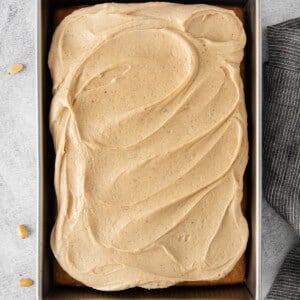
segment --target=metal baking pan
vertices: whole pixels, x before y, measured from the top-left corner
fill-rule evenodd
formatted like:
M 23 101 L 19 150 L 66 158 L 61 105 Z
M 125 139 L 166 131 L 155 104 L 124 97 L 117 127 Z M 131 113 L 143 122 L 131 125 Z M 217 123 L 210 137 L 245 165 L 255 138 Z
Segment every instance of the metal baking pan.
M 136 298 L 145 299 L 239 299 L 261 299 L 261 231 L 260 227 L 261 221 L 261 143 L 261 38 L 260 12 L 260 0 L 227 0 L 185 1 L 181 3 L 202 3 L 218 5 L 233 5 L 242 7 L 245 13 L 245 27 L 247 36 L 246 61 L 245 93 L 248 114 L 250 153 L 248 168 L 247 185 L 248 212 L 247 217 L 250 229 L 250 238 L 247 253 L 247 271 L 245 283 L 236 285 L 203 287 L 175 287 L 159 290 L 146 290 L 137 288 L 119 292 L 100 292 L 88 288 L 55 286 L 52 279 L 52 264 L 53 256 L 49 245 L 50 233 L 54 219 L 53 209 L 55 200 L 53 183 L 54 163 L 54 153 L 52 141 L 48 127 L 49 106 L 51 101 L 51 80 L 47 64 L 47 57 L 53 31 L 53 12 L 55 8 L 77 5 L 86 5 L 100 3 L 102 1 L 84 0 L 37 0 L 38 6 L 37 61 L 38 95 L 37 99 L 38 139 L 38 221 L 37 228 L 38 232 L 37 247 L 37 299 L 132 299 Z M 126 1 L 130 2 L 146 2 L 144 1 Z

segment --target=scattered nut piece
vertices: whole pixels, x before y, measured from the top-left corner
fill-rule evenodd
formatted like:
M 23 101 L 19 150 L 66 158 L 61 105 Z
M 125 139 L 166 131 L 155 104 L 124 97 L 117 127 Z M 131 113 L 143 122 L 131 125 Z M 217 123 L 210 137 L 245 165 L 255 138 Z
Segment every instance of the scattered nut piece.
M 7 72 L 11 75 L 15 74 L 19 72 L 23 69 L 24 66 L 21 64 L 15 64 L 11 66 L 10 66 L 7 71 L 9 71 Z
M 22 287 L 28 287 L 32 285 L 33 283 L 33 281 L 29 278 L 22 278 L 20 279 L 19 280 L 19 286 Z
M 17 228 L 17 232 L 20 238 L 23 239 L 27 238 L 28 234 L 27 227 L 26 229 L 25 225 L 18 225 Z

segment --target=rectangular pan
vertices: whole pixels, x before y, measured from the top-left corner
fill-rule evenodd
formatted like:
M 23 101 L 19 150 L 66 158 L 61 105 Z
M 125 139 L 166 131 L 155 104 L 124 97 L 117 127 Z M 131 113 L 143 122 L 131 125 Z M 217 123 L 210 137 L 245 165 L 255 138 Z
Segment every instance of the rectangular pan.
M 226 0 L 186 1 L 181 3 L 202 3 L 218 5 L 232 5 L 241 6 L 245 12 L 245 27 L 247 36 L 245 92 L 248 115 L 250 152 L 248 168 L 247 191 L 248 210 L 247 215 L 250 231 L 250 236 L 247 254 L 247 270 L 246 279 L 243 284 L 227 286 L 195 287 L 175 287 L 159 290 L 146 290 L 138 288 L 120 292 L 100 292 L 88 288 L 72 287 L 58 287 L 53 284 L 52 263 L 52 254 L 49 243 L 51 230 L 53 223 L 53 210 L 55 197 L 53 184 L 54 164 L 54 153 L 52 141 L 49 130 L 49 106 L 52 98 L 51 89 L 51 80 L 47 64 L 48 52 L 53 32 L 52 28 L 53 12 L 55 7 L 62 6 L 86 5 L 100 3 L 102 1 L 84 0 L 37 0 L 38 27 L 37 32 L 37 79 L 38 95 L 37 99 L 38 141 L 38 204 L 37 229 L 38 233 L 37 244 L 37 299 L 154 299 L 158 298 L 169 299 L 261 299 L 261 293 L 261 171 L 261 136 L 262 132 L 261 127 L 261 39 L 260 0 Z M 146 2 L 144 1 L 126 1 L 130 2 Z

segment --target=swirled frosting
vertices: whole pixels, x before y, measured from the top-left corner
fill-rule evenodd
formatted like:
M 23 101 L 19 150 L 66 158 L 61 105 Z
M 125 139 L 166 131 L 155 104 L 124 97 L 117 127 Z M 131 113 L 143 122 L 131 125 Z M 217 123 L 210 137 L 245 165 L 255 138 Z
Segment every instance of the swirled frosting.
M 51 238 L 51 245 L 55 256 L 62 267 L 73 277 L 88 286 L 101 290 L 119 290 L 137 286 L 148 288 L 162 288 L 184 281 L 217 280 L 231 271 L 245 250 L 248 237 L 248 227 L 241 210 L 241 202 L 243 195 L 243 177 L 248 155 L 247 129 L 243 90 L 239 67 L 243 54 L 245 36 L 241 22 L 232 11 L 208 5 L 182 5 L 166 3 L 148 3 L 144 4 L 102 4 L 77 10 L 63 20 L 55 32 L 49 55 L 49 65 L 53 81 L 53 100 L 51 105 L 50 126 L 56 151 L 55 184 L 58 206 L 58 212 Z

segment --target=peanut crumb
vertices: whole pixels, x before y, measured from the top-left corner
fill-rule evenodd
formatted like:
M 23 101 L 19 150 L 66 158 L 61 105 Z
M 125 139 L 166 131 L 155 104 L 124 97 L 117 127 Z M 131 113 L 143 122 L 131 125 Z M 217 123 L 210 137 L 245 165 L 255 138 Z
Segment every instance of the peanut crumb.
M 18 225 L 17 228 L 17 232 L 20 238 L 23 239 L 27 238 L 28 236 L 28 231 L 25 225 Z
M 28 278 L 22 278 L 20 279 L 19 280 L 19 286 L 22 287 L 28 287 L 32 285 L 33 283 L 32 279 Z
M 9 67 L 8 68 L 7 70 L 9 75 L 11 75 L 15 74 L 19 72 L 24 68 L 23 64 L 15 64 Z

